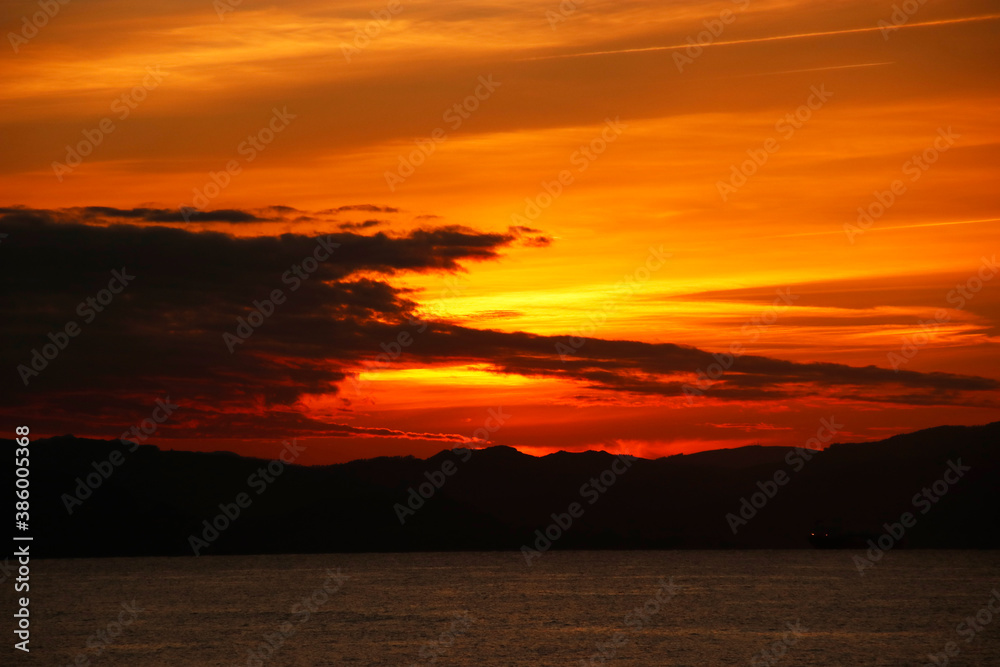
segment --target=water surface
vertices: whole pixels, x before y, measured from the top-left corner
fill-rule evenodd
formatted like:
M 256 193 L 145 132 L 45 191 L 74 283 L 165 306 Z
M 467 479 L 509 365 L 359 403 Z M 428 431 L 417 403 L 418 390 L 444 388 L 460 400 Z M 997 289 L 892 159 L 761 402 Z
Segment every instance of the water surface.
M 58 560 L 32 562 L 33 664 L 70 665 L 82 653 L 94 666 L 381 665 L 574 665 L 587 664 L 691 666 L 768 664 L 761 652 L 775 646 L 780 656 L 769 654 L 775 665 L 925 665 L 951 641 L 961 650 L 950 665 L 1000 665 L 1000 619 L 985 624 L 969 643 L 955 626 L 985 607 L 994 588 L 1000 589 L 1000 552 L 892 551 L 860 577 L 849 551 L 662 552 L 548 552 L 528 567 L 520 553 L 333 554 L 329 555 Z M 261 650 L 266 636 L 279 648 Z M 671 580 L 676 587 L 673 597 L 662 586 Z M 133 602 L 138 609 L 130 616 L 122 607 Z

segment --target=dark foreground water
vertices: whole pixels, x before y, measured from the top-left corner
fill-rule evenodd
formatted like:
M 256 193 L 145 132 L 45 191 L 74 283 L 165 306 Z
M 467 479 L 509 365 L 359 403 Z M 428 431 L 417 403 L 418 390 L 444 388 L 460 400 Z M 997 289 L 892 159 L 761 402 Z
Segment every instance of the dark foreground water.
M 30 659 L 17 664 L 157 666 L 204 665 L 403 665 L 631 665 L 927 665 L 953 641 L 949 665 L 1000 665 L 1000 618 L 986 608 L 994 589 L 1000 589 L 1000 552 L 891 552 L 861 577 L 852 561 L 853 551 L 758 551 L 748 552 L 549 552 L 528 567 L 520 553 L 377 554 L 33 561 L 31 593 L 33 628 Z

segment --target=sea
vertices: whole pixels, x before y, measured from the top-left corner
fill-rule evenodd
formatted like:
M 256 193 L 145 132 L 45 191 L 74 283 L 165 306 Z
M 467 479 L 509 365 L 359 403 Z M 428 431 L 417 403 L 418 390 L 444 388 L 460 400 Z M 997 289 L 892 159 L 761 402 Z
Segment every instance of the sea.
M 897 550 L 858 568 L 863 551 L 550 551 L 528 559 L 518 552 L 222 556 L 31 561 L 31 657 L 5 648 L 3 664 L 89 667 L 224 666 L 228 667 L 370 665 L 502 666 L 527 665 L 705 666 L 1000 665 L 1000 552 Z

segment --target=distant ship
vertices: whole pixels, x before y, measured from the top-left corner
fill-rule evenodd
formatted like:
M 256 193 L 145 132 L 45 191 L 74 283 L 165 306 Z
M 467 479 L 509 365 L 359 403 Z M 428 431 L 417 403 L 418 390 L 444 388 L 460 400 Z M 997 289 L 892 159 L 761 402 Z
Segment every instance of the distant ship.
M 816 549 L 852 549 L 868 547 L 868 540 L 877 539 L 878 535 L 868 532 L 844 530 L 841 525 L 841 521 L 839 519 L 832 521 L 818 521 L 813 531 L 809 536 L 809 543 Z
M 814 548 L 821 549 L 836 549 L 859 548 L 867 546 L 866 541 L 869 537 L 868 535 L 856 533 L 832 533 L 824 531 L 825 532 L 810 532 L 809 541 Z

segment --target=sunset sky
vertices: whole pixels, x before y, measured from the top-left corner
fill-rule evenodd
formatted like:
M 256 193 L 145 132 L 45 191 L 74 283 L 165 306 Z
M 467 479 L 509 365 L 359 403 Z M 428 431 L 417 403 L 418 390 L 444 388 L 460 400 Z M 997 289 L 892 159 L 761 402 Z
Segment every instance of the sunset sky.
M 534 454 L 599 449 L 651 457 L 747 444 L 804 445 L 831 418 L 841 427 L 830 441 L 867 440 L 941 424 L 979 424 L 1000 420 L 1000 187 L 1000 4 L 970 1 L 910 3 L 838 1 L 636 2 L 510 0 L 499 2 L 173 0 L 157 3 L 73 0 L 35 29 L 36 2 L 6 2 L 0 78 L 0 256 L 5 422 L 27 423 L 35 434 L 113 438 L 141 423 L 166 396 L 178 407 L 147 441 L 163 448 L 216 450 L 272 457 L 292 436 L 309 446 L 300 463 L 329 463 L 382 455 L 430 455 L 446 447 L 503 444 Z M 223 339 L 276 289 L 285 299 L 246 340 Z M 123 267 L 136 278 L 88 321 L 77 305 L 98 294 Z M 20 369 L 72 320 L 81 330 L 35 375 Z M 295 289 L 294 270 L 324 245 L 338 244 Z M 714 362 L 730 366 L 707 382 Z

